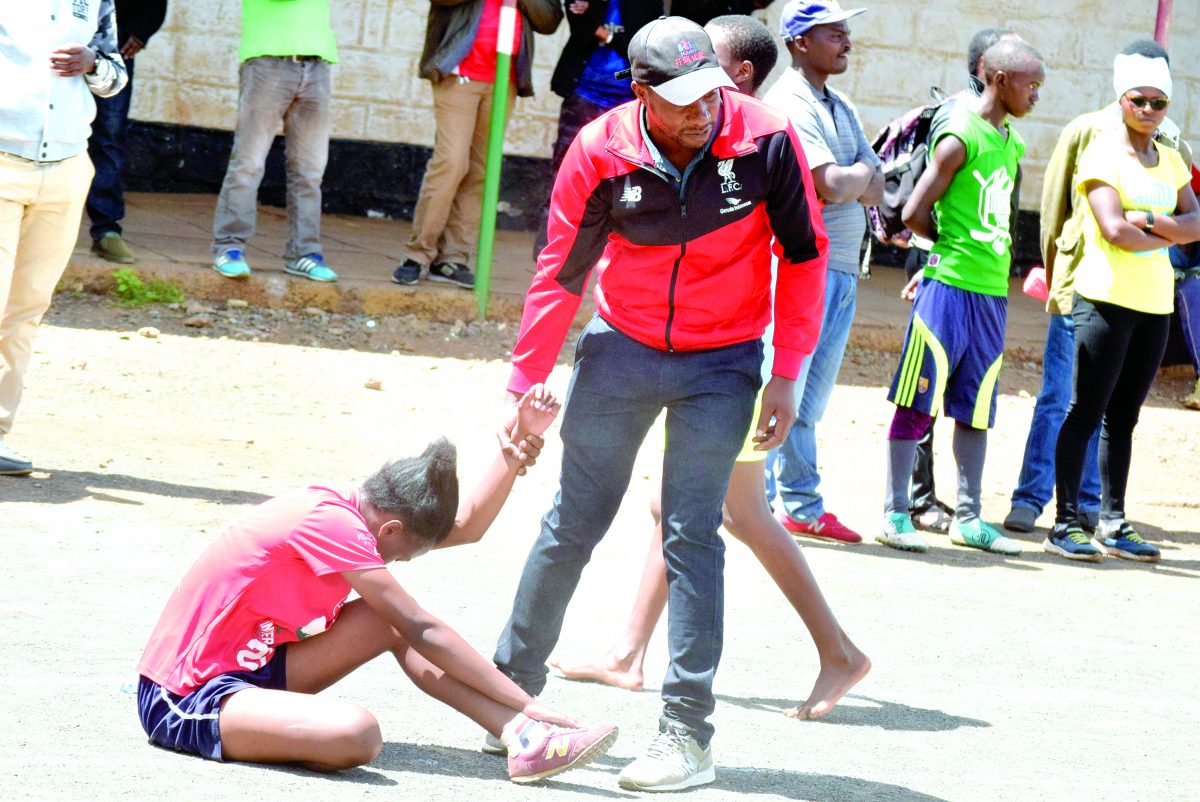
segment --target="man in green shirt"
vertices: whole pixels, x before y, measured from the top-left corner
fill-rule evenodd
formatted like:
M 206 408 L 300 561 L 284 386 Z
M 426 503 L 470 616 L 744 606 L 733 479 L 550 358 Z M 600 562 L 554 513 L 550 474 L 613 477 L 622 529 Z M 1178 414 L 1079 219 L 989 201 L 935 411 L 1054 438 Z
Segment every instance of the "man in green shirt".
M 243 22 L 240 48 L 238 120 L 230 159 L 217 204 L 213 228 L 213 268 L 227 278 L 244 279 L 252 272 L 245 259 L 245 248 L 255 231 L 258 190 L 269 151 L 281 121 L 286 131 L 287 204 L 290 236 L 283 255 L 285 272 L 320 282 L 334 282 L 338 275 L 324 263 L 320 241 L 321 185 L 326 164 L 331 126 L 331 65 L 338 60 L 327 0 L 243 0 Z
M 980 519 L 980 497 L 987 431 L 994 421 L 997 379 L 1002 362 L 1009 267 L 1011 196 L 1024 143 L 1008 123 L 1008 116 L 1022 117 L 1034 107 L 1046 72 L 1039 53 L 1022 40 L 1003 39 L 984 53 L 986 85 L 981 97 L 960 101 L 935 139 L 930 166 L 922 176 L 903 211 L 904 222 L 915 234 L 934 241 L 912 312 L 900 363 L 888 398 L 898 406 L 888 436 L 888 490 L 882 531 L 875 539 L 894 548 L 923 552 L 929 548 L 909 517 L 909 483 L 917 442 L 940 412 L 956 420 L 953 448 L 958 470 L 958 500 L 950 530 L 951 542 L 1003 554 L 1019 554 L 1020 546 Z

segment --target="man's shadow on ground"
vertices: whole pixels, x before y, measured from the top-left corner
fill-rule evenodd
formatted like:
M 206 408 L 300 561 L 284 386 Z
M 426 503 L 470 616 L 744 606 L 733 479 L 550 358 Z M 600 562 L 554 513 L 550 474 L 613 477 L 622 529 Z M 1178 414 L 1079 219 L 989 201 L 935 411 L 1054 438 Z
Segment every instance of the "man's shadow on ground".
M 851 802 L 874 802 L 882 798 L 899 802 L 945 802 L 942 798 L 918 792 L 903 786 L 844 776 L 763 768 L 718 765 L 716 783 L 702 787 L 727 792 L 744 794 L 751 798 L 767 796 L 794 800 L 835 799 Z M 416 776 L 411 782 L 418 789 L 432 776 L 508 783 L 505 760 L 474 750 L 397 742 L 385 742 L 382 753 L 367 767 L 326 775 L 317 775 L 303 769 L 275 767 L 279 771 L 304 774 L 333 781 L 402 787 L 408 783 L 383 775 L 374 769 Z M 566 773 L 538 782 L 538 789 L 565 791 L 602 798 L 639 799 L 643 794 L 619 789 L 616 776 L 630 760 L 606 755 L 588 765 L 583 771 L 598 771 L 610 776 L 601 788 L 571 782 L 575 772 Z
M 186 498 L 235 505 L 255 505 L 267 500 L 271 496 L 248 491 L 195 486 L 125 475 L 71 470 L 40 469 L 29 477 L 0 477 L 0 501 L 63 504 L 89 498 L 125 505 L 142 505 L 140 501 L 113 495 L 109 491 L 150 494 L 174 498 Z

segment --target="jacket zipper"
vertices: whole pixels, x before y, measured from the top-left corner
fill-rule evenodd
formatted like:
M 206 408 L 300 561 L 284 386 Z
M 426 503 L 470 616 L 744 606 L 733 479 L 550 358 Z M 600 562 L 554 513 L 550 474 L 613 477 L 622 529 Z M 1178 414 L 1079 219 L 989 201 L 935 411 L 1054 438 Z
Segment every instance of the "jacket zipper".
M 687 207 L 685 198 L 687 182 L 685 178 L 681 183 L 678 193 L 680 206 L 681 232 L 681 238 L 680 251 L 673 265 L 668 294 L 668 311 L 664 334 L 664 343 L 668 352 L 675 352 L 671 341 L 671 330 L 675 313 L 675 307 L 674 298 L 676 285 L 682 260 L 686 253 L 686 229 Z M 656 167 L 628 157 L 623 154 L 610 151 L 616 156 L 659 177 L 669 185 L 673 187 L 674 178 Z
M 681 222 L 681 238 L 680 251 L 674 263 L 669 287 L 668 302 L 668 313 L 664 335 L 665 344 L 668 352 L 675 352 L 671 340 L 671 332 L 675 311 L 675 291 L 682 260 L 686 253 L 686 226 L 687 210 L 686 201 L 681 198 L 680 202 Z

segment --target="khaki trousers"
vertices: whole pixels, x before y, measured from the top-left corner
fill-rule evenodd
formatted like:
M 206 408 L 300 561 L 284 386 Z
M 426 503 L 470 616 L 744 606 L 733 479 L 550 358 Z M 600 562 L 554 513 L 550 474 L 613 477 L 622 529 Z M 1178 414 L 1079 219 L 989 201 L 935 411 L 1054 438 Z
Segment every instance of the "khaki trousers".
M 40 164 L 0 154 L 0 436 L 7 435 L 11 429 L 23 387 L 23 376 L 31 355 L 35 333 L 77 241 L 84 202 L 93 176 L 92 164 L 85 153 L 56 163 Z
M 472 81 L 459 82 L 457 76 L 449 76 L 433 86 L 436 128 L 433 154 L 427 166 L 414 211 L 413 231 L 406 248 L 406 256 L 424 265 L 441 262 L 468 264 L 475 250 L 479 229 L 493 89 L 493 83 Z M 510 117 L 515 99 L 515 91 L 509 91 L 505 121 Z

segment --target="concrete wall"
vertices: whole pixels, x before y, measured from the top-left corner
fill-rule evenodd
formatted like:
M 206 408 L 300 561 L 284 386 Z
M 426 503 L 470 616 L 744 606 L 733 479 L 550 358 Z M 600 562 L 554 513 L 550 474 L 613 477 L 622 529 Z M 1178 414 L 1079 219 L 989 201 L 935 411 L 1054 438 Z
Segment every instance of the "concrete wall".
M 1129 40 L 1153 35 L 1158 0 L 1012 0 L 985 2 L 977 0 L 875 0 L 867 13 L 851 20 L 856 48 L 850 71 L 831 82 L 856 100 L 869 136 L 891 118 L 926 99 L 930 84 L 953 92 L 965 85 L 965 49 L 973 31 L 990 26 L 1011 27 L 1042 51 L 1049 65 L 1048 79 L 1039 107 L 1017 126 L 1027 141 L 1025 208 L 1037 208 L 1043 167 L 1063 124 L 1076 115 L 1110 102 L 1111 58 Z M 335 74 L 335 138 L 431 145 L 435 135 L 429 83 L 415 77 L 428 5 L 420 0 L 330 0 L 341 59 Z M 164 28 L 139 58 L 132 116 L 138 120 L 232 130 L 235 121 L 240 0 L 173 1 Z M 565 23 L 555 36 L 538 38 L 534 77 L 537 96 L 519 101 L 506 140 L 506 154 L 549 158 L 560 100 L 548 91 L 549 78 L 566 33 Z M 1170 39 L 1176 91 L 1170 114 L 1191 142 L 1200 141 L 1200 37 L 1200 1 L 1176 1 Z M 776 31 L 783 0 L 779 0 L 759 15 Z

